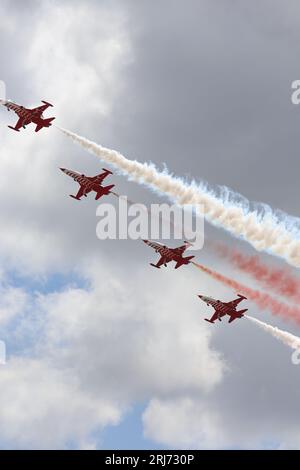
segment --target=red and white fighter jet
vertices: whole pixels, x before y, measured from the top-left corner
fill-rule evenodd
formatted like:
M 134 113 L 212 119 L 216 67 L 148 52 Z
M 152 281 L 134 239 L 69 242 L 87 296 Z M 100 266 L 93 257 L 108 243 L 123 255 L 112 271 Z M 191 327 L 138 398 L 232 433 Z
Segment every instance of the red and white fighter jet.
M 35 132 L 39 131 L 44 127 L 50 127 L 52 122 L 56 117 L 46 118 L 43 117 L 43 113 L 48 107 L 52 107 L 53 105 L 45 101 L 42 101 L 43 105 L 32 109 L 29 109 L 17 104 L 10 101 L 0 101 L 6 107 L 8 111 L 12 110 L 18 115 L 19 119 L 14 127 L 9 125 L 8 127 L 18 132 L 21 128 L 25 129 L 28 124 L 32 123 L 36 124 Z
M 185 264 L 185 265 L 189 264 L 191 260 L 195 256 L 183 257 L 183 254 L 188 247 L 192 244 L 186 241 L 185 240 L 184 244 L 176 248 L 171 248 L 166 246 L 159 243 L 148 240 L 143 240 L 146 244 L 153 248 L 154 248 L 155 252 L 159 253 L 161 257 L 156 264 L 150 263 L 151 266 L 158 268 L 160 268 L 162 265 L 167 266 L 167 263 L 174 261 L 176 262 L 175 269 L 176 269 Z
M 215 310 L 215 312 L 210 319 L 205 318 L 206 321 L 213 323 L 218 319 L 220 321 L 223 316 L 228 315 L 230 316 L 228 324 L 238 318 L 242 318 L 244 316 L 243 314 L 249 309 L 245 309 L 237 311 L 236 309 L 239 303 L 246 298 L 245 296 L 238 294 L 238 298 L 233 300 L 229 302 L 225 302 L 201 295 L 197 296 L 209 306 L 210 304 Z
M 76 195 L 71 195 L 69 196 L 79 201 L 82 196 L 85 196 L 92 191 L 96 191 L 96 195 L 95 199 L 97 200 L 101 197 L 110 193 L 112 188 L 116 185 L 113 184 L 105 187 L 101 186 L 102 181 L 110 174 L 114 174 L 111 171 L 103 168 L 104 173 L 97 175 L 93 177 L 89 177 L 72 170 L 69 170 L 64 168 L 60 168 L 64 173 L 71 177 L 81 185 Z

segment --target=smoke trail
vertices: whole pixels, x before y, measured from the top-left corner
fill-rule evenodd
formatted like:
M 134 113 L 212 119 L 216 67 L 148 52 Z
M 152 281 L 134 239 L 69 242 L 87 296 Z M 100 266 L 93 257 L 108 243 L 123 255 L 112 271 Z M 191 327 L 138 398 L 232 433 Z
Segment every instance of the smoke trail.
M 295 321 L 298 324 L 300 324 L 300 309 L 286 304 L 274 298 L 268 294 L 248 287 L 215 271 L 214 271 L 209 268 L 198 263 L 192 261 L 192 264 L 201 270 L 209 275 L 216 280 L 233 289 L 238 293 L 244 294 L 249 300 L 253 301 L 256 305 L 262 309 L 268 309 L 272 314 L 281 316 L 287 320 L 288 319 Z
M 290 333 L 280 329 L 272 326 L 255 318 L 248 315 L 244 316 L 251 321 L 256 324 L 274 337 L 281 341 L 288 346 L 294 349 L 300 349 L 300 338 Z
M 265 264 L 256 256 L 248 256 L 237 250 L 218 243 L 212 245 L 210 244 L 214 251 L 220 256 L 225 259 L 227 259 L 236 267 L 242 271 L 252 276 L 257 281 L 261 283 L 265 288 L 271 289 L 284 296 L 286 296 L 290 299 L 300 303 L 300 281 L 299 277 L 295 276 L 287 269 L 279 269 Z
M 265 250 L 284 259 L 295 267 L 300 267 L 300 219 L 288 215 L 280 211 L 273 211 L 268 205 L 251 203 L 240 195 L 224 187 L 220 187 L 214 191 L 204 183 L 198 184 L 194 181 L 187 183 L 180 178 L 174 176 L 165 170 L 161 172 L 152 164 L 142 163 L 128 159 L 116 151 L 104 147 L 65 129 L 58 128 L 67 136 L 87 150 L 118 169 L 132 180 L 145 185 L 155 191 L 168 196 L 174 202 L 180 205 L 187 204 L 202 205 L 205 217 L 207 221 L 228 231 L 233 235 L 244 239 L 258 250 Z

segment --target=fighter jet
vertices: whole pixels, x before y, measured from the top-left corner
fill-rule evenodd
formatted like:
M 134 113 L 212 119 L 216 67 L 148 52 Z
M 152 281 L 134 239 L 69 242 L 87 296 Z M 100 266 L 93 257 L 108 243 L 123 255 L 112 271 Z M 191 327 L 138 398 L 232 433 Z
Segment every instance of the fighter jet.
M 9 128 L 18 132 L 21 128 L 25 129 L 28 124 L 32 123 L 36 124 L 35 132 L 40 131 L 44 127 L 50 127 L 52 122 L 56 117 L 46 118 L 43 117 L 43 113 L 48 107 L 52 107 L 53 105 L 45 101 L 41 101 L 44 105 L 31 109 L 26 108 L 10 101 L 0 101 L 6 107 L 8 111 L 12 110 L 18 115 L 19 119 L 15 126 L 16 127 L 8 126 Z
M 80 184 L 80 187 L 76 195 L 71 195 L 69 196 L 77 200 L 80 200 L 82 196 L 88 197 L 86 195 L 92 191 L 96 191 L 96 195 L 95 199 L 97 200 L 104 195 L 108 195 L 111 191 L 111 190 L 115 185 L 104 186 L 106 187 L 101 186 L 102 181 L 110 174 L 112 174 L 111 171 L 103 168 L 104 173 L 97 175 L 93 177 L 89 177 L 72 170 L 69 170 L 64 168 L 60 168 L 61 170 Z
M 167 262 L 168 263 L 174 260 L 176 264 L 175 267 L 175 270 L 184 264 L 189 264 L 191 260 L 195 256 L 183 257 L 183 254 L 188 247 L 192 244 L 186 241 L 185 240 L 184 245 L 174 248 L 170 248 L 157 242 L 155 242 L 148 240 L 143 240 L 146 244 L 153 248 L 154 248 L 155 252 L 159 253 L 161 256 L 157 263 L 157 264 L 150 263 L 151 266 L 158 268 L 160 268 L 162 265 L 167 266 Z
M 213 324 L 217 318 L 220 322 L 223 316 L 228 315 L 230 316 L 228 324 L 238 318 L 241 318 L 245 315 L 243 315 L 248 309 L 238 311 L 236 310 L 237 306 L 242 300 L 246 299 L 246 297 L 242 295 L 238 294 L 238 298 L 229 302 L 223 302 L 219 300 L 216 300 L 212 298 L 200 295 L 197 296 L 209 306 L 210 305 L 214 307 L 215 311 L 214 315 L 209 319 L 205 318 L 205 320 Z

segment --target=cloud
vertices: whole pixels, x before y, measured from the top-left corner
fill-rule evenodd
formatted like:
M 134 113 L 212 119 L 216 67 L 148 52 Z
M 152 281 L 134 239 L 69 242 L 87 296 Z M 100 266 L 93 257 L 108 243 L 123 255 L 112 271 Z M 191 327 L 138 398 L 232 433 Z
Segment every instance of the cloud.
M 73 2 L 44 2 L 43 5 L 36 4 L 39 15 L 34 14 L 29 28 L 19 27 L 23 19 L 17 11 L 11 11 L 7 4 L 1 4 L 2 13 L 12 25 L 11 31 L 0 30 L 1 43 L 18 42 L 19 68 L 14 74 L 14 80 L 21 73 L 23 86 L 19 92 L 13 80 L 7 80 L 8 97 L 27 106 L 38 105 L 41 98 L 54 102 L 53 114 L 59 123 L 67 123 L 75 128 L 79 125 L 90 126 L 91 121 L 97 128 L 110 112 L 112 104 L 122 90 L 121 70 L 131 60 L 129 38 L 125 28 L 126 14 L 122 8 L 109 8 L 97 3 L 84 4 L 78 3 L 75 9 Z M 1 133 L 1 147 L 0 204 L 1 214 L 0 257 L 14 269 L 31 274 L 63 269 L 75 252 L 83 249 L 90 254 L 97 243 L 94 233 L 95 221 L 95 206 L 90 210 L 69 202 L 68 189 L 73 184 L 58 172 L 61 165 L 73 167 L 87 173 L 100 170 L 99 164 L 90 169 L 80 154 L 63 146 L 55 127 L 36 135 L 30 126 L 19 134 L 11 132 L 5 125 L 15 123 L 16 116 L 1 107 L 0 116 L 2 122 Z M 92 243 L 84 243 L 88 236 L 86 227 L 90 227 Z M 9 52 L 4 48 L 4 54 Z
M 281 427 L 276 425 L 277 420 L 271 420 L 261 419 L 255 414 L 252 418 L 244 415 L 240 416 L 243 422 L 236 420 L 237 416 L 233 406 L 228 409 L 221 409 L 217 402 L 209 398 L 205 400 L 191 396 L 187 397 L 164 399 L 152 399 L 143 414 L 144 433 L 146 437 L 168 448 L 193 449 L 298 449 L 300 441 L 298 425 L 295 421 L 284 419 Z M 246 400 L 243 406 L 247 406 Z M 226 407 L 226 400 L 224 406 Z
M 224 429 L 218 413 L 208 407 L 206 402 L 200 400 L 196 401 L 189 398 L 179 398 L 172 400 L 166 400 L 152 399 L 143 415 L 144 432 L 145 436 L 171 448 L 187 449 L 188 448 L 199 448 L 204 449 L 224 447 L 223 435 Z
M 24 289 L 10 286 L 0 286 L 0 325 L 2 326 L 10 321 L 17 315 L 23 312 L 27 304 L 28 299 L 28 295 Z
M 166 271 L 159 280 L 149 267 L 147 284 L 152 286 L 151 290 L 144 289 L 145 277 L 137 273 L 126 286 L 109 265 L 89 265 L 85 272 L 88 285 L 85 289 L 67 286 L 60 292 L 31 294 L 30 305 L 36 316 L 42 319 L 33 335 L 34 341 L 27 348 L 27 357 L 16 355 L 11 357 L 0 376 L 1 398 L 0 423 L 0 437 L 9 446 L 24 448 L 34 447 L 51 448 L 63 447 L 72 441 L 76 447 L 89 440 L 91 435 L 105 426 L 118 424 L 135 402 L 147 402 L 156 396 L 166 397 L 180 395 L 192 390 L 195 394 L 205 395 L 215 388 L 221 381 L 226 368 L 221 355 L 211 348 L 211 332 L 204 322 L 200 321 L 197 301 L 185 292 L 179 299 L 173 295 L 175 285 L 179 292 L 181 280 L 170 271 Z M 28 336 L 28 329 L 21 315 L 16 341 L 25 341 Z M 186 282 L 192 282 L 193 275 L 186 270 Z
M 93 427 L 99 427 L 111 424 L 117 424 L 119 420 L 119 411 L 117 407 L 99 397 L 91 397 L 87 391 L 80 388 L 77 377 L 73 375 L 72 370 L 54 368 L 49 365 L 46 360 L 22 358 L 12 358 L 6 366 L 2 366 L 0 375 L 1 397 L 1 414 L 0 435 L 9 448 L 64 448 L 69 440 L 80 441 L 85 439 Z

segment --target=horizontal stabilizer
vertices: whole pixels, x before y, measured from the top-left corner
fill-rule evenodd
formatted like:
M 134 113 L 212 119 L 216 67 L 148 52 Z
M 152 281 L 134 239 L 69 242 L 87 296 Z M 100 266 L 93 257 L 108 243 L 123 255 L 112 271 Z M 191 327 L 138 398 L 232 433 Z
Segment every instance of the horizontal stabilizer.
M 241 318 L 245 312 L 249 310 L 247 309 L 243 309 L 245 310 L 241 310 L 237 312 L 240 316 L 241 314 Z
M 101 188 L 96 194 L 95 200 L 98 200 L 101 196 L 106 195 L 108 195 L 113 187 L 116 186 L 113 184 L 105 187 L 101 187 Z
M 175 269 L 177 269 L 181 266 L 185 264 L 189 264 L 190 260 L 194 258 L 196 256 L 190 256 L 188 257 L 182 258 L 182 259 L 178 261 L 175 267 Z
M 44 126 L 48 127 L 50 126 L 52 121 L 56 118 L 55 117 L 51 117 L 51 118 L 44 119 L 43 122 Z
M 115 185 L 113 184 L 111 185 L 109 185 L 103 188 L 103 189 L 105 192 L 105 194 L 108 194 L 112 188 L 114 188 Z
M 214 324 L 214 321 L 212 321 L 209 319 L 205 318 L 204 320 L 210 323 Z
M 18 132 L 19 132 L 19 129 L 16 129 L 16 128 L 9 125 L 8 126 L 9 128 Z
M 243 309 L 245 310 L 241 310 L 231 315 L 230 316 L 228 323 L 230 323 L 236 319 L 238 318 L 242 318 L 244 316 L 243 314 L 249 309 Z
M 42 119 L 38 122 L 38 123 L 36 127 L 35 132 L 39 132 L 43 127 L 49 127 L 51 126 L 51 122 L 56 118 L 54 117 L 50 117 L 52 118 Z

